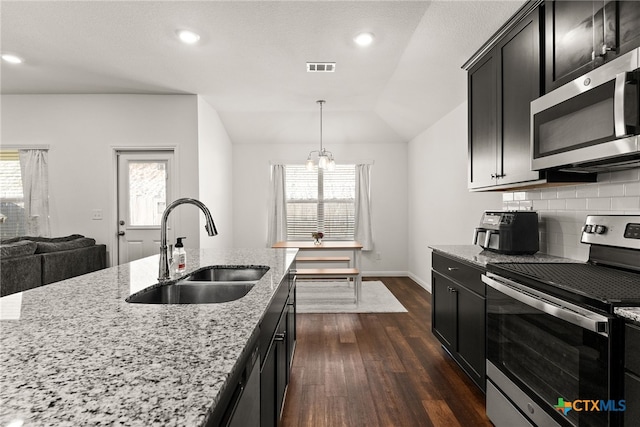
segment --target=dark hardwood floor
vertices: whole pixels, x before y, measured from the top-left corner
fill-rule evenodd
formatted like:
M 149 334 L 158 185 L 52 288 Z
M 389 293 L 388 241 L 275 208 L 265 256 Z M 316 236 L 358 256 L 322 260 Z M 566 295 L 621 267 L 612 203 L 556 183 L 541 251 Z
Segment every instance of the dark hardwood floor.
M 286 427 L 301 426 L 392 426 L 396 427 L 429 426 L 492 426 L 484 413 L 484 395 L 466 376 L 442 348 L 431 332 L 431 313 L 430 294 L 409 278 L 385 278 L 367 278 L 367 280 L 381 280 L 407 309 L 408 313 L 343 314 L 298 314 L 297 345 L 292 371 L 292 376 L 286 398 L 281 425 Z

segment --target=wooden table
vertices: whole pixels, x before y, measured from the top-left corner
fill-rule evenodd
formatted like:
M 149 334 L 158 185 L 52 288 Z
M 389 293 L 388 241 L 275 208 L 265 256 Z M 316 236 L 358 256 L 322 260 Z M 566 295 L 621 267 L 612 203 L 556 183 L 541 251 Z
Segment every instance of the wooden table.
M 306 251 L 314 251 L 343 250 L 352 251 L 352 265 L 347 268 L 318 268 L 296 269 L 296 275 L 301 278 L 354 278 L 354 298 L 356 303 L 360 302 L 362 281 L 362 276 L 360 268 L 362 244 L 355 241 L 323 241 L 318 246 L 311 240 L 308 241 L 281 241 L 274 244 L 272 248 L 295 248 Z

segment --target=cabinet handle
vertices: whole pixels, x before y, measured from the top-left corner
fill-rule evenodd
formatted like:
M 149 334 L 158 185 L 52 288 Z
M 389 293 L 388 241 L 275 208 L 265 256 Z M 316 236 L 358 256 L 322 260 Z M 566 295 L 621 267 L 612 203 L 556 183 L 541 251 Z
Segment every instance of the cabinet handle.
M 284 341 L 286 337 L 286 333 L 276 333 L 274 337 L 274 341 Z
M 451 288 L 451 292 L 453 293 L 457 293 L 459 291 L 457 289 L 453 288 Z
M 491 179 L 493 179 L 497 178 L 497 175 L 495 174 L 491 174 Z
M 448 271 L 456 271 L 460 269 L 456 267 L 448 267 L 448 269 L 447 267 Z

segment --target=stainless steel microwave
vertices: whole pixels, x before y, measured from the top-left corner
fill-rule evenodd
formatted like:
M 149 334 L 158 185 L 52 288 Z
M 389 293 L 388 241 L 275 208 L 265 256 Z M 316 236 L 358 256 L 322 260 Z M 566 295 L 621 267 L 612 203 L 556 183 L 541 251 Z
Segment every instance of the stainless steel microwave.
M 532 170 L 554 169 L 595 172 L 602 170 L 612 170 L 640 166 L 640 148 L 638 138 L 640 131 L 639 103 L 640 49 L 635 49 L 531 102 L 531 148 Z

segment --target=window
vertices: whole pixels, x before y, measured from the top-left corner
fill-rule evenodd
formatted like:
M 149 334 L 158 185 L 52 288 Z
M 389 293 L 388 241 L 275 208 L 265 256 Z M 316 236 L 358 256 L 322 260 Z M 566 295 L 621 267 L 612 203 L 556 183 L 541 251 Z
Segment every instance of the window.
M 286 185 L 285 194 L 287 206 L 287 240 L 305 240 L 310 238 L 312 232 L 319 231 L 323 232 L 326 239 L 337 240 L 354 240 L 355 206 L 355 165 L 336 165 L 335 170 L 331 171 L 315 168 L 311 171 L 307 170 L 305 165 L 286 165 L 285 170 L 285 179 Z
M 25 216 L 23 190 L 19 157 L 19 152 L 16 150 L 0 150 L 0 239 L 26 235 L 25 222 Z

